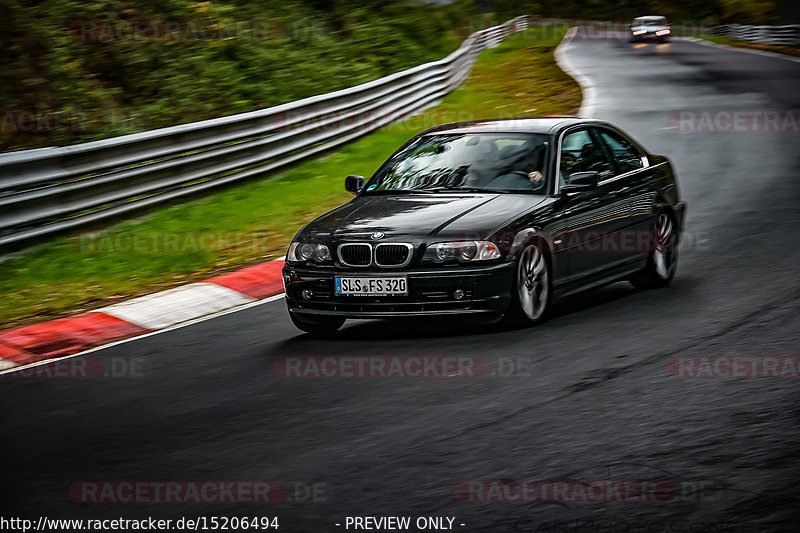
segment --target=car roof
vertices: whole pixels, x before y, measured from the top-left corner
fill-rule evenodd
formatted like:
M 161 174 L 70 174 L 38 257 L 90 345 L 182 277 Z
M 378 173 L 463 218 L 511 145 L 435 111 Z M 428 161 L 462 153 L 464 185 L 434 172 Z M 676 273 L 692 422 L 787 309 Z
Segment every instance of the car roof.
M 551 134 L 573 125 L 580 124 L 602 124 L 601 121 L 568 116 L 555 116 L 551 117 L 494 119 L 480 120 L 442 124 L 429 129 L 421 133 L 421 135 L 448 133 L 484 133 L 488 132 L 509 133 L 532 133 Z
M 654 15 L 647 15 L 649 16 L 643 16 L 637 17 L 633 20 L 666 20 L 666 16 Z

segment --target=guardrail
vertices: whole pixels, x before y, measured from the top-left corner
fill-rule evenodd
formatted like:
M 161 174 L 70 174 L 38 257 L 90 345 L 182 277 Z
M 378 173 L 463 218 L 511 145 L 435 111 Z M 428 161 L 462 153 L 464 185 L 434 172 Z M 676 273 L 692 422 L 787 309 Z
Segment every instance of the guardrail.
M 727 25 L 715 26 L 710 29 L 711 35 L 720 35 L 759 44 L 789 46 L 800 46 L 800 25 L 769 26 L 767 25 L 756 26 L 750 25 L 728 24 Z
M 511 34 L 527 28 L 527 17 L 518 17 L 503 24 L 473 33 L 452 53 L 444 59 L 422 65 L 353 87 L 257 111 L 69 146 L 29 150 L 0 154 L 0 248 L 15 247 L 36 238 L 128 213 L 157 203 L 259 175 L 330 149 L 436 104 L 444 96 L 459 86 L 469 75 L 479 52 L 497 45 Z

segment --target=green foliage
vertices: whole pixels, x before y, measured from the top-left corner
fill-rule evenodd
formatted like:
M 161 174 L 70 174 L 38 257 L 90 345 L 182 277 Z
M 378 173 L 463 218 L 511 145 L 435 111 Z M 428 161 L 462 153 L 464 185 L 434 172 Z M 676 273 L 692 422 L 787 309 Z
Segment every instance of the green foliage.
M 200 2 L 185 0 L 164 0 L 150 4 L 125 1 L 44 0 L 40 2 L 13 0 L 0 9 L 6 23 L 1 36 L 0 100 L 2 109 L 87 113 L 87 120 L 75 131 L 61 130 L 30 133 L 0 132 L 0 146 L 11 149 L 67 144 L 255 110 L 358 84 L 426 62 L 439 59 L 457 47 L 462 38 L 457 24 L 471 13 L 471 4 L 465 0 L 446 7 L 425 6 L 410 0 L 362 2 L 357 6 L 334 2 Z M 118 21 L 257 21 L 266 24 L 266 39 L 253 39 L 257 35 L 243 31 L 236 38 L 203 40 L 91 42 L 84 38 L 99 35 L 102 24 L 91 21 Z

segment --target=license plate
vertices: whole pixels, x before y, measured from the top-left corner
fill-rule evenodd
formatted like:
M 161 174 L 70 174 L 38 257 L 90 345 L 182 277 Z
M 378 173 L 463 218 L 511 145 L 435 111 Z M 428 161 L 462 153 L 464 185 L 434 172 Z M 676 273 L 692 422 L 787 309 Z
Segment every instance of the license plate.
M 407 281 L 407 277 L 335 277 L 335 287 L 337 295 L 363 296 L 375 296 L 408 295 Z

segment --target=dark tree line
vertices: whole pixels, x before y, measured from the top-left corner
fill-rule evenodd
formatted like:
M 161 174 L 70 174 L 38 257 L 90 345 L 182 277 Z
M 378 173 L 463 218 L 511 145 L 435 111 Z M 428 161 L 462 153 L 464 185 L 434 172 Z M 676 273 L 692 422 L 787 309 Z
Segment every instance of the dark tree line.
M 615 3 L 604 0 L 547 0 L 532 2 L 521 0 L 457 0 L 447 5 L 433 5 L 414 0 L 235 0 L 223 1 L 159 0 L 144 2 L 132 0 L 0 0 L 4 31 L 0 32 L 0 112 L 0 147 L 7 149 L 61 145 L 254 110 L 358 84 L 447 55 L 472 29 L 521 14 L 571 18 L 625 20 L 644 13 L 664 14 L 676 20 L 703 20 L 766 23 L 778 20 L 779 10 L 775 2 L 759 0 L 621 0 Z M 45 119 L 34 132 L 16 128 L 20 112 L 56 112 L 83 118 L 75 127 L 50 127 Z M 193 37 L 193 22 L 223 22 L 222 26 L 254 20 L 266 28 L 239 29 L 235 35 L 206 40 Z M 151 22 L 140 32 L 141 40 L 125 39 L 126 34 L 104 26 L 102 21 Z M 145 37 L 162 30 L 157 21 L 182 21 L 181 38 L 170 42 Z

